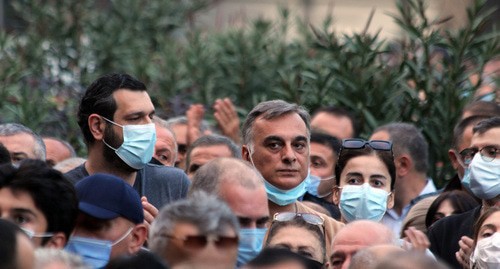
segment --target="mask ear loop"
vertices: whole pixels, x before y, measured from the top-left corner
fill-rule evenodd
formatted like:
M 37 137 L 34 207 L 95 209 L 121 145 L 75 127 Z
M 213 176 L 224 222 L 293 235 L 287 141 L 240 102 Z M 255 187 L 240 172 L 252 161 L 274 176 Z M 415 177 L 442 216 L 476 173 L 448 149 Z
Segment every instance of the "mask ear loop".
M 111 244 L 111 246 L 113 246 L 119 243 L 125 239 L 131 232 L 134 228 L 135 227 L 130 227 L 125 234 L 124 234 L 118 239 Z

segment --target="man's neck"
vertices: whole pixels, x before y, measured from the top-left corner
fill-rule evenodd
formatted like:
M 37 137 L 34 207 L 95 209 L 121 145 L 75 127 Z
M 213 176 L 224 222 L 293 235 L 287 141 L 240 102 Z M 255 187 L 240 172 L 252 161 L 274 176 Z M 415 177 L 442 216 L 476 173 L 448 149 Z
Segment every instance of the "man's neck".
M 269 209 L 271 218 L 275 214 L 281 212 L 295 212 L 297 211 L 297 207 L 296 202 L 293 203 L 288 205 L 282 206 L 276 204 L 270 200 L 269 201 Z
M 103 157 L 102 151 L 94 150 L 89 150 L 87 161 L 85 163 L 85 168 L 90 175 L 97 173 L 105 173 L 114 175 L 123 179 L 132 186 L 134 185 L 137 172 L 133 172 L 125 171 L 119 169 L 114 165 L 108 161 Z
M 414 199 L 418 197 L 425 187 L 427 183 L 427 178 L 425 174 L 412 173 L 407 175 L 407 177 L 403 178 L 398 178 L 396 184 L 400 183 L 402 186 L 396 190 L 395 197 L 395 201 L 393 209 L 400 215 L 402 214 L 404 207 L 408 205 Z

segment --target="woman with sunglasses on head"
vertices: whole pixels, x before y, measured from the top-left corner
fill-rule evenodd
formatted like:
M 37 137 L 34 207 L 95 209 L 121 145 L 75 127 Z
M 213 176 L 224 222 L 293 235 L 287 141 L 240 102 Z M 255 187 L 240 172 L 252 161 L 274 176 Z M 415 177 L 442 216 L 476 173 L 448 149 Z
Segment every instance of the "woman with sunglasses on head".
M 341 213 L 341 220 L 345 223 L 361 219 L 380 221 L 388 208 L 393 208 L 394 202 L 395 166 L 392 151 L 392 142 L 380 140 L 365 141 L 361 139 L 344 139 L 335 170 L 336 181 L 336 185 L 333 189 L 333 202 L 339 206 Z
M 339 206 L 341 214 L 341 221 L 347 223 L 357 220 L 369 220 L 380 222 L 386 211 L 394 206 L 394 189 L 396 177 L 396 171 L 392 149 L 392 145 L 391 141 L 377 140 L 366 141 L 361 139 L 344 139 L 335 170 L 336 181 L 336 185 L 333 189 L 333 202 Z M 413 228 L 409 228 L 405 233 L 407 243 L 400 243 L 406 248 L 417 249 L 423 251 L 427 249 L 430 244 L 425 234 Z
M 328 265 L 326 253 L 326 246 L 324 232 L 324 219 L 320 216 L 308 213 L 281 212 L 274 215 L 273 220 L 268 232 L 264 248 L 285 248 L 290 250 L 316 262 L 322 264 L 322 268 L 328 268 Z

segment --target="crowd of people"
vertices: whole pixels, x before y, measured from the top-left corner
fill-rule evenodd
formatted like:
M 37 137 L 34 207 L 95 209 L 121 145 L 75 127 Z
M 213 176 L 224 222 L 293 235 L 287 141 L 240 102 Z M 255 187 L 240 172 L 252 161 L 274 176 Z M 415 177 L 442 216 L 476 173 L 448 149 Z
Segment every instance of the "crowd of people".
M 453 141 L 447 152 L 457 175 L 439 190 L 428 174 L 429 166 L 428 145 L 421 129 L 410 123 L 394 122 L 376 128 L 367 141 L 358 137 L 356 120 L 350 112 L 338 107 L 324 107 L 311 114 L 299 105 L 281 100 L 264 101 L 256 105 L 241 124 L 233 104 L 228 98 L 217 100 L 213 107 L 217 128 L 204 121 L 204 105 L 194 104 L 183 117 L 164 119 L 157 117 L 145 84 L 126 74 L 110 74 L 99 78 L 88 87 L 80 102 L 77 118 L 87 149 L 87 156 L 77 156 L 72 146 L 61 138 L 42 137 L 20 123 L 0 123 L 0 268 L 38 269 L 61 268 L 318 268 L 326 269 L 389 268 L 500 268 L 500 105 L 493 101 L 475 101 L 465 108 L 453 132 Z

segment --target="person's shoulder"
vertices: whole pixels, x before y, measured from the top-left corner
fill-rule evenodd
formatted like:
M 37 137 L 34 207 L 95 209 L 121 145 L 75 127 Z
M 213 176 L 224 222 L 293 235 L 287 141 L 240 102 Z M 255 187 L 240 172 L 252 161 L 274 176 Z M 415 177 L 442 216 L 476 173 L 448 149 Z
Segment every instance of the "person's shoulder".
M 73 169 L 65 173 L 64 172 L 64 177 L 70 181 L 71 183 L 75 184 L 79 181 L 87 176 L 88 176 L 88 174 L 83 163 Z
M 148 163 L 144 168 L 145 173 L 148 178 L 162 177 L 166 177 L 170 180 L 182 180 L 180 181 L 188 180 L 186 175 L 184 171 L 178 168 L 174 167 L 155 164 Z

